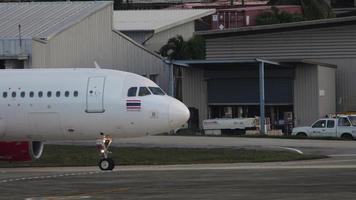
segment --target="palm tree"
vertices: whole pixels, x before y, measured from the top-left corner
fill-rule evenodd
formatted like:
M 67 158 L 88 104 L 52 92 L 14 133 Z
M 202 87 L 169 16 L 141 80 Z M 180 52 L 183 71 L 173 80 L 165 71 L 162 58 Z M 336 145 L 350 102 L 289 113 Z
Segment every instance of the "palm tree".
M 185 46 L 185 42 L 182 36 L 180 35 L 176 35 L 178 36 L 169 39 L 167 43 L 164 46 L 163 45 L 159 51 L 160 55 L 164 56 L 162 57 L 167 57 L 167 58 L 176 60 L 183 59 L 183 55 L 182 55 L 184 44 Z
M 195 59 L 204 59 L 205 57 L 205 40 L 200 36 L 194 36 L 187 41 L 184 41 L 183 37 L 180 35 L 176 35 L 178 36 L 169 39 L 167 43 L 163 46 L 161 48 L 159 52 L 162 56 L 172 60 Z

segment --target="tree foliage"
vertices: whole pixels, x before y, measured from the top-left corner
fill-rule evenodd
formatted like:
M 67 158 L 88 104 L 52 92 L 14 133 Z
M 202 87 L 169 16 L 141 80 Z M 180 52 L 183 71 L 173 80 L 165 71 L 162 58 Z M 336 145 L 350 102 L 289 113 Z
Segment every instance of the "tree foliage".
M 167 43 L 163 46 L 161 48 L 159 52 L 163 57 L 167 57 L 168 59 L 179 60 L 201 59 L 205 59 L 205 39 L 200 36 L 195 36 L 191 38 L 187 41 L 185 41 L 181 35 L 177 35 L 177 36 L 169 39 Z
M 272 7 L 272 12 L 265 12 L 260 15 L 256 17 L 256 24 L 259 25 L 275 24 L 280 23 L 284 23 L 301 21 L 304 19 L 302 15 L 300 14 L 294 14 L 288 13 L 284 11 L 280 11 L 278 8 L 274 7 Z
M 270 5 L 298 5 L 302 6 L 304 14 L 304 19 L 307 20 L 313 20 L 318 19 L 331 18 L 335 17 L 335 15 L 332 10 L 330 6 L 324 1 L 326 0 L 271 0 L 267 3 Z

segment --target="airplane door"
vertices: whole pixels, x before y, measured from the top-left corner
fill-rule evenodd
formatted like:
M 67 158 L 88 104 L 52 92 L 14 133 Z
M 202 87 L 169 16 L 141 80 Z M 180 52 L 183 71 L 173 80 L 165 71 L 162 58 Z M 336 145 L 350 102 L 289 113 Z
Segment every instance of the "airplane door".
M 104 108 L 103 101 L 104 95 L 104 91 L 105 77 L 90 77 L 88 80 L 87 95 L 87 99 L 86 112 L 91 113 L 102 113 L 105 111 Z

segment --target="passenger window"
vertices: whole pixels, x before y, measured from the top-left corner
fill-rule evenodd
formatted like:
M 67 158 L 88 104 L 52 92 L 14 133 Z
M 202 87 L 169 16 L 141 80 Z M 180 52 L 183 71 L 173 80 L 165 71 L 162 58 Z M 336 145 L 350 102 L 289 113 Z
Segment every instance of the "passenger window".
M 155 95 L 165 95 L 165 93 L 158 87 L 149 87 L 150 91 Z
M 23 99 L 25 96 L 25 92 L 23 90 L 20 94 L 20 95 Z
M 8 95 L 7 92 L 3 92 L 3 97 L 6 98 L 7 98 Z
M 29 97 L 33 98 L 34 96 L 34 92 L 32 90 L 29 94 Z
M 47 92 L 47 97 L 51 97 L 52 96 L 52 92 L 50 91 Z
M 327 123 L 327 128 L 334 128 L 335 124 L 334 120 L 328 120 Z
M 339 118 L 338 121 L 338 126 L 350 126 L 351 125 L 348 119 L 343 117 L 341 118 Z
M 320 120 L 316 122 L 312 127 L 313 128 L 325 128 L 326 126 L 326 120 Z
M 137 93 L 137 87 L 132 87 L 130 88 L 129 88 L 127 96 L 130 97 L 135 97 Z
M 60 91 L 57 91 L 56 93 L 56 97 L 60 97 Z
M 43 92 L 41 91 L 38 92 L 38 97 L 42 97 L 43 96 Z
M 142 96 L 146 96 L 151 94 L 149 90 L 147 89 L 149 88 L 144 87 L 140 87 L 139 92 L 139 94 L 137 95 Z
M 69 97 L 70 93 L 69 91 L 65 91 L 65 97 Z
M 79 91 L 74 91 L 74 94 L 73 92 L 74 97 L 77 97 L 79 93 L 77 92 Z
M 12 97 L 15 98 L 16 96 L 16 92 L 12 92 Z

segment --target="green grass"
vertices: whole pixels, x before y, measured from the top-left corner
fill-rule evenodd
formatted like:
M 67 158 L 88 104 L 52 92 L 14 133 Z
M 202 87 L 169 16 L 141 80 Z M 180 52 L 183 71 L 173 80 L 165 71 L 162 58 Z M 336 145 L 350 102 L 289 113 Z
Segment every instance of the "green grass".
M 157 148 L 115 147 L 113 147 L 111 156 L 118 165 L 139 165 L 180 164 L 214 163 L 233 163 L 256 162 L 288 161 L 295 160 L 314 159 L 325 158 L 325 156 L 315 155 L 301 155 L 297 153 L 288 151 L 270 150 L 231 149 L 227 148 L 223 149 L 208 149 L 174 148 Z M 81 146 L 57 145 L 45 145 L 44 153 L 40 159 L 35 161 L 29 162 L 10 163 L 6 162 L 0 162 L 0 167 L 15 167 L 38 166 L 42 167 L 59 166 L 90 166 L 97 165 L 99 157 L 95 147 Z

